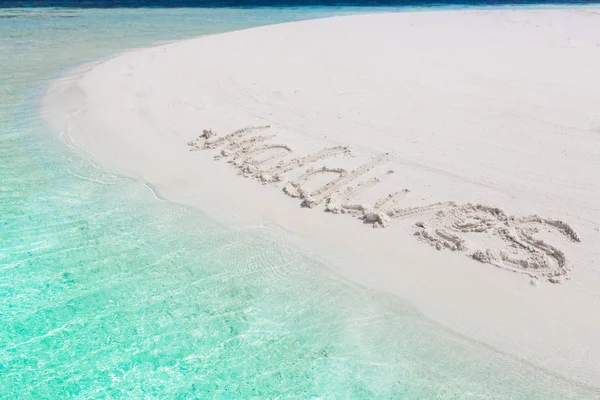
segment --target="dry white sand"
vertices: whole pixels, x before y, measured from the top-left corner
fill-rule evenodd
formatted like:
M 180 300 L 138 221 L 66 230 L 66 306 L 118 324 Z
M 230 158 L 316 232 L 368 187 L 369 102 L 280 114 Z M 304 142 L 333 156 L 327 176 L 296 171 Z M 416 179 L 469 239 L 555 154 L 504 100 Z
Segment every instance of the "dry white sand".
M 344 17 L 278 25 L 201 38 L 132 51 L 78 69 L 54 83 L 44 102 L 45 115 L 60 137 L 106 168 L 144 180 L 164 198 L 197 206 L 211 215 L 241 223 L 256 221 L 277 225 L 305 239 L 344 274 L 366 285 L 399 295 L 448 327 L 548 369 L 589 384 L 600 385 L 600 169 L 600 9 L 571 10 L 519 10 L 423 12 Z

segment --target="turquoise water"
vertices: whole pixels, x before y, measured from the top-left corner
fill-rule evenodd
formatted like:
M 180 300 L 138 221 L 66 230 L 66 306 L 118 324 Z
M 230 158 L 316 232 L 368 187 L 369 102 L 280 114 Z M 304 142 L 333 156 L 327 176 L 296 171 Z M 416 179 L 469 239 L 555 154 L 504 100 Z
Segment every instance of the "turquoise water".
M 159 201 L 143 184 L 106 173 L 74 155 L 49 133 L 38 114 L 38 101 L 50 78 L 78 63 L 128 48 L 157 42 L 278 22 L 356 12 L 349 8 L 214 10 L 0 10 L 0 398 L 5 399 L 276 399 L 598 399 L 598 392 L 552 375 L 442 329 L 398 299 L 351 284 L 313 257 L 299 241 L 271 228 L 222 226 L 196 210 Z

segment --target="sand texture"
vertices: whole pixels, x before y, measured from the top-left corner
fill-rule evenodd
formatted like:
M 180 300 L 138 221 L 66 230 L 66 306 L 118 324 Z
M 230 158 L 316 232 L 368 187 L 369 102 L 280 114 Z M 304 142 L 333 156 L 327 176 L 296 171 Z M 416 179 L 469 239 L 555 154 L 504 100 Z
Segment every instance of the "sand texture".
M 340 272 L 366 286 L 397 294 L 443 325 L 554 372 L 600 387 L 600 248 L 600 34 L 600 9 L 583 8 L 570 10 L 519 10 L 449 11 L 350 16 L 270 26 L 183 41 L 131 51 L 81 67 L 54 82 L 44 101 L 43 113 L 60 138 L 93 163 L 144 182 L 161 198 L 191 205 L 231 224 L 267 224 L 295 234 Z
M 214 159 L 226 159 L 243 177 L 256 179 L 264 184 L 281 184 L 284 193 L 291 197 L 300 198 L 300 207 L 313 208 L 324 205 L 324 211 L 351 215 L 376 228 L 386 227 L 392 220 L 412 217 L 429 218 L 429 222 L 416 221 L 414 236 L 440 250 L 445 249 L 463 252 L 475 260 L 509 270 L 523 273 L 533 278 L 546 277 L 551 283 L 559 283 L 562 278 L 568 278 L 569 265 L 565 254 L 558 248 L 534 236 L 542 229 L 553 231 L 571 242 L 580 242 L 579 235 L 564 221 L 542 218 L 536 215 L 524 217 L 507 216 L 503 210 L 479 204 L 458 205 L 451 201 L 416 207 L 405 207 L 410 190 L 406 189 L 385 195 L 375 201 L 374 205 L 354 203 L 355 197 L 371 189 L 395 171 L 390 169 L 381 176 L 360 181 L 366 174 L 389 161 L 388 153 L 377 157 L 350 171 L 325 165 L 315 168 L 315 164 L 326 162 L 339 155 L 352 155 L 351 150 L 346 146 L 329 147 L 303 157 L 293 157 L 293 150 L 287 145 L 269 141 L 276 135 L 260 134 L 270 126 L 258 126 L 239 129 L 228 135 L 218 137 L 212 130 L 206 130 L 196 139 L 188 143 L 191 151 L 204 150 L 219 150 Z M 472 236 L 477 242 L 477 236 L 483 236 L 483 242 L 492 242 L 497 248 L 487 248 L 474 245 L 467 239 Z M 307 188 L 308 183 L 322 175 L 330 176 L 329 180 L 311 189 Z M 286 181 L 286 175 L 299 172 L 297 177 Z M 500 246 L 508 247 L 510 251 L 502 250 Z

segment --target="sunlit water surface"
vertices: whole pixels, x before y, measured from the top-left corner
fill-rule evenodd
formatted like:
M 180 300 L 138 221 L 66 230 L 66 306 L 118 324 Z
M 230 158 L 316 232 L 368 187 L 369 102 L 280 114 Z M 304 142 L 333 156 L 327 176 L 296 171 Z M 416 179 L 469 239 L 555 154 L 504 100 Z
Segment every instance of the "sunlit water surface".
M 307 8 L 299 9 L 54 10 L 48 9 L 0 10 L 0 399 L 126 398 L 197 399 L 299 398 L 344 399 L 572 399 L 593 398 L 588 390 L 443 330 L 401 301 L 351 284 L 312 257 L 299 241 L 270 228 L 222 226 L 198 211 L 159 201 L 144 184 L 106 173 L 81 159 L 50 134 L 38 115 L 39 100 L 50 79 L 73 65 L 128 48 L 163 41 L 272 23 L 356 12 L 348 8 Z

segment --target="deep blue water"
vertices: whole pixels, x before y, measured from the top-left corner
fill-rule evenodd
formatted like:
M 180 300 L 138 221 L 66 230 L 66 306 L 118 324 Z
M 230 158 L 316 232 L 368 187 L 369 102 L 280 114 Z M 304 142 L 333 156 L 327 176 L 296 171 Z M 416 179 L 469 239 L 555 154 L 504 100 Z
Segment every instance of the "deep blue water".
M 583 0 L 560 1 L 556 0 L 437 0 L 433 1 L 413 0 L 295 0 L 167 0 L 0 0 L 0 7 L 58 7 L 81 8 L 111 8 L 126 7 L 130 8 L 149 7 L 180 8 L 195 8 L 202 7 L 206 8 L 225 7 L 289 7 L 310 6 L 333 7 L 337 6 L 368 7 L 380 6 L 407 7 L 432 7 L 447 6 L 451 7 L 470 6 L 496 6 L 519 5 L 562 5 L 585 4 L 595 4 L 599 1 Z

